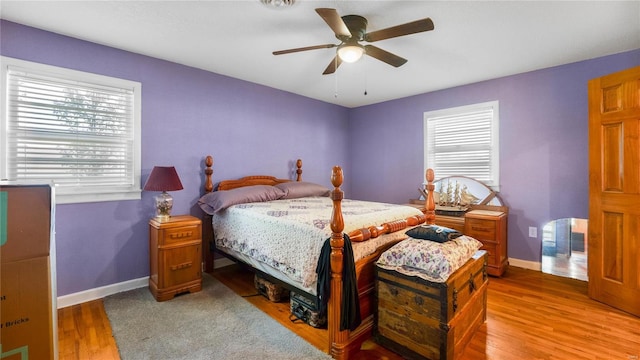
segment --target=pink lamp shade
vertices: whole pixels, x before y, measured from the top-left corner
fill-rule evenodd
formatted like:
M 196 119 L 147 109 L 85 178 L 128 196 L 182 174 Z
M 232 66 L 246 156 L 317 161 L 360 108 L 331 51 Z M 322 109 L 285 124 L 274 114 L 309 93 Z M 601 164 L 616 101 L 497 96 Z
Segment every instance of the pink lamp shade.
M 159 191 L 163 192 L 155 197 L 156 213 L 156 219 L 160 221 L 167 221 L 170 217 L 173 201 L 172 197 L 166 191 L 175 191 L 184 189 L 177 173 L 173 166 L 169 167 L 156 166 L 153 169 L 143 188 L 146 191 Z

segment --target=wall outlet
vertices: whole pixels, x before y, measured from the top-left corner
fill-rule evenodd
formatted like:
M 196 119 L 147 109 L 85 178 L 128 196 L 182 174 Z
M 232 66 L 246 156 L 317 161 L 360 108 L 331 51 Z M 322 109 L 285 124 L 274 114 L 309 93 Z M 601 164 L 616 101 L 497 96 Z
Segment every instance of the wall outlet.
M 529 227 L 529 237 L 533 238 L 537 238 L 537 228 L 535 227 Z

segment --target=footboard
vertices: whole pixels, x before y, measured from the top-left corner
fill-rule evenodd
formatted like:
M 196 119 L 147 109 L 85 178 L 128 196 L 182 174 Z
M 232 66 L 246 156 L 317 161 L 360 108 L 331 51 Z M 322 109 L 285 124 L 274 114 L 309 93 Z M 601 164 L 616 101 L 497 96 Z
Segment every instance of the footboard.
M 348 359 L 358 352 L 363 342 L 371 337 L 373 330 L 373 324 L 375 293 L 375 262 L 381 254 L 400 240 L 385 245 L 372 254 L 356 262 L 356 271 L 362 323 L 355 331 L 340 330 L 340 326 L 342 291 L 342 283 L 344 240 L 343 234 L 344 224 L 341 208 L 343 193 L 340 187 L 343 181 L 342 169 L 337 166 L 333 168 L 331 180 L 334 189 L 331 194 L 334 205 L 331 220 L 331 294 L 328 305 L 328 315 L 329 347 L 331 356 L 337 359 Z M 429 224 L 433 224 L 435 219 L 435 204 L 433 198 L 434 184 L 433 186 L 434 172 L 429 168 L 426 173 L 428 197 L 425 201 L 426 215 L 422 217 L 409 218 L 401 221 L 358 230 L 348 234 L 356 241 L 361 241 L 387 233 L 400 230 L 408 226 L 417 225 L 425 221 Z

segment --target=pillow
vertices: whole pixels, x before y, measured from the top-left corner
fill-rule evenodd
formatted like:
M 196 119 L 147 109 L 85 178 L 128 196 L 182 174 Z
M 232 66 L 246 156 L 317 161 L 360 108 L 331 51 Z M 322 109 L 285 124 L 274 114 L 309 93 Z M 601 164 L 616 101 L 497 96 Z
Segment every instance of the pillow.
M 416 276 L 434 282 L 445 282 L 451 274 L 457 270 L 472 257 L 475 252 L 481 248 L 482 243 L 474 238 L 466 236 L 461 236 L 453 240 L 444 243 L 440 243 L 410 238 L 400 242 L 383 253 L 377 261 L 377 265 L 385 269 L 397 271 L 403 274 L 411 276 Z
M 282 199 L 292 199 L 306 197 L 317 196 L 321 196 L 326 197 L 330 195 L 330 190 L 327 188 L 321 185 L 309 182 L 289 182 L 281 183 L 274 186 L 284 191 L 285 195 Z
M 209 193 L 201 197 L 198 202 L 203 211 L 210 215 L 236 204 L 256 202 L 261 202 L 280 199 L 286 194 L 283 190 L 269 185 L 253 185 L 229 190 L 217 191 Z
M 405 234 L 412 238 L 417 239 L 428 240 L 437 242 L 442 243 L 455 239 L 461 236 L 463 234 L 456 230 L 441 226 L 435 225 L 421 225 L 408 230 Z

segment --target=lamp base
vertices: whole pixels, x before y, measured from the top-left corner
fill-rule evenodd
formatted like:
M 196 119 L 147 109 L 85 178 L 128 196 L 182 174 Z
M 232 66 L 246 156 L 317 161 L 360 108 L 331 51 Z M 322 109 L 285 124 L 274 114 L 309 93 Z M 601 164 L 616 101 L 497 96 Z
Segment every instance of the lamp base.
M 161 222 L 170 220 L 170 215 L 173 204 L 173 198 L 165 191 L 155 197 L 156 213 L 156 219 Z

